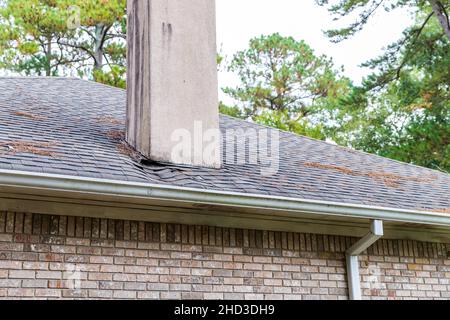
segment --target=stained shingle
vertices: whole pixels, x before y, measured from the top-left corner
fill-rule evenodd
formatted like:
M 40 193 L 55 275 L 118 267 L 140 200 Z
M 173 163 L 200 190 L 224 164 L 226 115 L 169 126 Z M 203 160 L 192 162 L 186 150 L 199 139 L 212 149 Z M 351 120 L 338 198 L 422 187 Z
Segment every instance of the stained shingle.
M 0 144 L 7 144 L 16 141 L 31 141 L 35 143 L 54 143 L 53 155 L 38 155 L 31 153 L 12 153 L 0 148 L 0 169 L 70 175 L 127 181 L 143 182 L 221 191 L 249 193 L 297 198 L 410 209 L 450 209 L 450 175 L 356 151 L 285 132 L 280 132 L 280 169 L 276 175 L 266 177 L 261 175 L 262 164 L 254 165 L 239 165 L 225 163 L 221 170 L 170 165 L 145 165 L 136 163 L 117 149 L 119 142 L 112 137 L 125 130 L 126 95 L 124 90 L 76 79 L 50 78 L 0 78 Z M 260 126 L 221 115 L 220 125 L 223 132 L 228 129 L 260 129 Z

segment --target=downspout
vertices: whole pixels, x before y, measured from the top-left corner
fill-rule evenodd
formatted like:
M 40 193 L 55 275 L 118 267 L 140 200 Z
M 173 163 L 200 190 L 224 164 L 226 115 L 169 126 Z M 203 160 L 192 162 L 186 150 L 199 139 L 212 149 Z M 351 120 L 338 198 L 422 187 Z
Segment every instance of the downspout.
M 384 235 L 383 226 L 383 221 L 379 220 L 372 220 L 371 225 L 370 232 L 366 236 L 361 239 L 350 248 L 346 252 L 347 267 L 348 281 L 350 300 L 362 300 L 361 285 L 360 281 L 359 264 L 358 256 L 368 249 L 368 248 Z

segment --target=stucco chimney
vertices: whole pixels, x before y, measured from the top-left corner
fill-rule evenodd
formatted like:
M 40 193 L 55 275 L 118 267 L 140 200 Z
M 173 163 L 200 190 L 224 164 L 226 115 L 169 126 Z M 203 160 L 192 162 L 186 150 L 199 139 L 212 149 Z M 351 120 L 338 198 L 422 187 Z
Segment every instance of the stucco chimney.
M 180 164 L 219 168 L 220 164 L 220 139 L 213 133 L 219 130 L 216 31 L 215 0 L 128 0 L 128 63 L 127 86 L 127 141 L 140 152 L 152 160 Z

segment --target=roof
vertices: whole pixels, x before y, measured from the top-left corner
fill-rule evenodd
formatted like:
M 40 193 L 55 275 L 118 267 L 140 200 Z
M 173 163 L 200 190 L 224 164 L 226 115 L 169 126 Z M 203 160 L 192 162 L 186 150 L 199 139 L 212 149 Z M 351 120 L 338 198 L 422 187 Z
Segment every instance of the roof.
M 450 175 L 445 173 L 395 161 L 285 132 L 280 132 L 280 170 L 275 176 L 261 176 L 261 165 L 240 165 L 224 163 L 222 169 L 200 168 L 148 162 L 140 163 L 130 157 L 130 151 L 122 141 L 125 128 L 126 94 L 124 90 L 78 79 L 60 78 L 0 78 L 0 169 L 134 182 L 139 182 L 199 189 L 287 197 L 299 199 L 324 201 L 405 209 L 447 212 L 450 207 Z M 220 122 L 221 130 L 234 129 L 261 128 L 258 125 L 221 115 Z

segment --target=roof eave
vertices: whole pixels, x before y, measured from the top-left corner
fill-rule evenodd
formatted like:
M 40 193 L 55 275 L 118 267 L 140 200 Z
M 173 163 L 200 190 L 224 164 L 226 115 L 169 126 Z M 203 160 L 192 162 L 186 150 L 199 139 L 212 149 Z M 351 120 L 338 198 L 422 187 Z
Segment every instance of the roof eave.
M 183 203 L 191 203 L 225 207 L 261 209 L 269 209 L 312 214 L 323 217 L 336 217 L 366 219 L 374 219 L 395 222 L 446 227 L 450 227 L 450 215 L 445 213 L 420 211 L 353 204 L 332 202 L 263 195 L 206 190 L 172 186 L 91 178 L 5 170 L 0 170 L 0 187 L 26 189 L 38 191 L 42 190 L 56 192 L 94 194 L 100 199 L 104 196 L 125 197 L 129 199 L 150 199 Z

